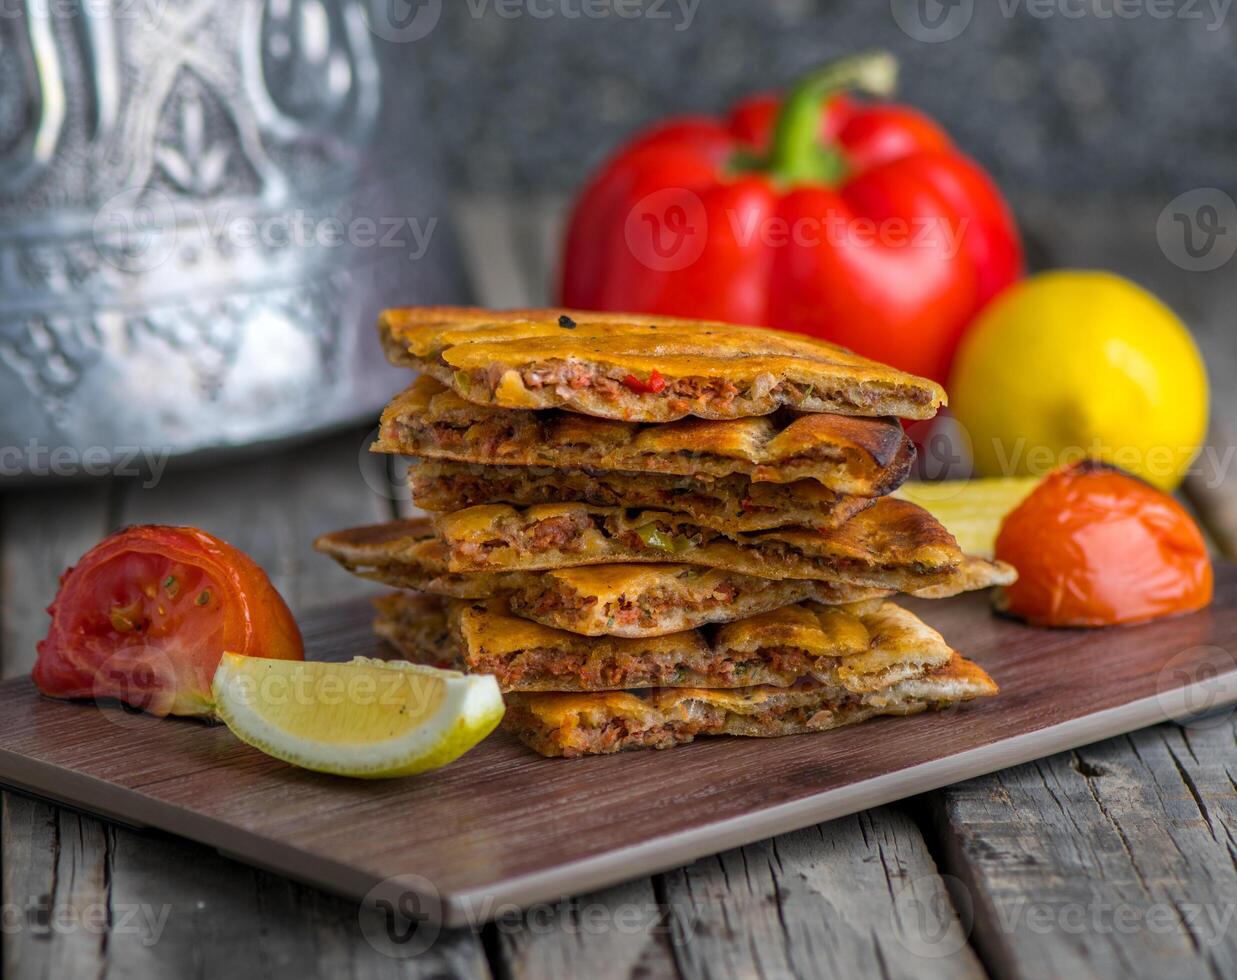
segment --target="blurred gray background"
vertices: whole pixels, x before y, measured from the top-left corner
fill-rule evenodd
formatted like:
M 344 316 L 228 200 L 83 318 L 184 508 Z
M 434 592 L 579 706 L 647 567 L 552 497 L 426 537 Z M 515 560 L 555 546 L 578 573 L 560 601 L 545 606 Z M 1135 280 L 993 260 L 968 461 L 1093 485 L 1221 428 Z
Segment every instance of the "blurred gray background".
M 903 68 L 901 96 L 939 119 L 966 150 L 990 169 L 1015 201 L 1044 194 L 1173 195 L 1192 186 L 1233 186 L 1237 163 L 1237 48 L 1229 0 L 875 0 L 845 3 L 816 0 L 613 0 L 421 0 L 411 9 L 401 0 L 372 0 L 421 19 L 411 38 L 439 15 L 428 34 L 393 46 L 409 81 L 423 93 L 432 126 L 458 185 L 473 190 L 561 191 L 575 186 L 625 135 L 669 112 L 719 112 L 745 93 L 783 86 L 814 65 L 856 49 L 881 46 L 898 54 Z

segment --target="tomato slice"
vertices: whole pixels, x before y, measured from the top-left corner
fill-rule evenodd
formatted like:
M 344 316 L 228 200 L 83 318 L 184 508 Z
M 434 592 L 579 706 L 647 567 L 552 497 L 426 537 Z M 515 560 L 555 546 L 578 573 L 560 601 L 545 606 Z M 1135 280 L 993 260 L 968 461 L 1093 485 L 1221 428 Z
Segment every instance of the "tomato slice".
M 1140 621 L 1198 610 L 1212 601 L 1213 573 L 1204 538 L 1192 518 L 1172 497 L 1108 465 L 1085 461 L 1050 474 L 1002 523 L 995 546 L 996 557 L 1015 566 L 1020 577 L 1004 594 L 1007 611 L 1038 625 L 1095 627 Z
M 216 537 L 195 528 L 149 525 L 124 528 L 95 546 L 61 576 L 59 591 L 48 610 L 53 620 L 47 637 L 39 643 L 33 678 L 41 693 L 58 698 L 114 698 L 157 715 L 212 715 L 211 681 L 223 651 L 275 659 L 303 659 L 303 643 L 292 614 L 262 569 L 244 553 Z

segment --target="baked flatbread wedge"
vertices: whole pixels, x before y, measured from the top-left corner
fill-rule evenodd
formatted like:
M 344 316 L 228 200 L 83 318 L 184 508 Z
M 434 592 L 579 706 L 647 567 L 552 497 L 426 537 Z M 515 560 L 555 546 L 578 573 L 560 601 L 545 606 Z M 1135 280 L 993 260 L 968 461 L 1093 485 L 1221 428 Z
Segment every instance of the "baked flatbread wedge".
M 524 572 L 488 572 L 464 574 L 450 572 L 447 567 L 445 547 L 435 536 L 427 519 L 405 519 L 378 524 L 358 526 L 324 534 L 315 539 L 314 548 L 336 560 L 345 569 L 363 578 L 400 588 L 465 599 L 480 599 L 504 594 L 528 584 L 534 573 Z
M 639 692 L 580 693 L 513 693 L 505 696 L 507 711 L 502 724 L 530 747 L 544 756 L 576 757 L 644 748 L 666 749 L 708 734 L 768 737 L 825 731 L 883 715 L 910 715 L 998 693 L 996 684 L 979 666 L 954 653 L 948 664 L 874 692 L 856 693 L 808 679 L 788 688 L 761 686 L 731 690 L 668 688 Z
M 576 469 L 562 470 L 537 466 L 491 466 L 430 460 L 409 468 L 409 483 L 414 503 L 426 511 L 451 512 L 482 504 L 499 503 L 526 505 L 575 502 L 598 506 L 659 509 L 685 514 L 703 526 L 744 532 L 796 525 L 823 530 L 835 528 L 874 503 L 875 498 L 836 494 L 812 479 L 788 484 L 752 483 L 744 476 L 730 476 L 707 482 L 679 476 Z
M 640 636 L 658 634 L 751 614 L 803 598 L 832 604 L 887 596 L 894 591 L 821 580 L 769 579 L 729 569 L 671 563 L 573 566 L 535 571 L 453 573 L 447 570 L 445 548 L 434 536 L 429 522 L 418 518 L 345 529 L 320 536 L 314 546 L 355 574 L 390 586 L 457 598 L 478 599 L 510 594 L 524 616 L 582 634 Z M 913 591 L 916 596 L 936 598 L 1013 582 L 1016 576 L 1011 566 L 965 555 L 961 563 L 940 583 Z
M 834 607 L 810 603 L 792 605 L 720 626 L 640 639 L 584 637 L 513 616 L 506 599 L 477 602 L 442 600 L 450 643 L 444 648 L 441 638 L 443 618 L 425 598 L 397 594 L 379 599 L 375 631 L 395 645 L 411 661 L 494 675 L 503 691 L 604 691 L 670 686 L 712 688 L 763 686 L 788 687 L 807 677 L 855 693 L 873 692 L 947 664 L 953 653 L 941 636 L 911 613 L 883 599 Z
M 914 419 L 931 418 L 946 399 L 941 386 L 803 335 L 755 327 L 639 314 L 601 313 L 556 309 L 493 311 L 453 306 L 385 310 L 378 323 L 388 359 L 430 374 L 471 402 L 505 408 L 536 409 L 560 407 L 594 416 L 648 422 L 665 422 L 691 415 L 703 418 L 730 419 L 767 414 L 780 408 L 863 416 L 891 415 Z
M 375 598 L 373 603 L 377 613 L 373 623 L 374 632 L 410 661 L 442 669 L 463 670 L 463 662 L 449 627 L 446 603 L 441 597 L 407 592 L 394 592 Z
M 886 497 L 835 530 L 824 532 L 795 527 L 748 533 L 709 529 L 680 514 L 567 504 L 516 508 L 505 505 L 484 505 L 433 517 L 434 528 L 445 546 L 448 569 L 454 572 L 528 570 L 633 562 L 671 562 L 723 568 L 770 579 L 815 579 L 877 588 L 912 591 L 945 583 L 961 562 L 963 556 L 953 536 L 925 510 L 907 501 Z
M 915 458 L 914 446 L 896 420 L 787 412 L 722 422 L 694 418 L 654 425 L 589 417 L 566 411 L 511 411 L 472 404 L 424 375 L 385 408 L 374 451 L 460 462 L 668 474 L 706 480 L 739 475 L 758 482 L 787 483 L 812 478 L 834 492 L 869 497 L 890 493 L 908 477 Z
M 528 583 L 508 595 L 512 611 L 528 620 L 587 636 L 648 637 L 673 633 L 713 623 L 728 623 L 809 599 L 829 605 L 886 597 L 891 591 L 808 580 L 769 580 L 721 569 L 687 565 L 621 564 L 580 566 L 530 574 Z

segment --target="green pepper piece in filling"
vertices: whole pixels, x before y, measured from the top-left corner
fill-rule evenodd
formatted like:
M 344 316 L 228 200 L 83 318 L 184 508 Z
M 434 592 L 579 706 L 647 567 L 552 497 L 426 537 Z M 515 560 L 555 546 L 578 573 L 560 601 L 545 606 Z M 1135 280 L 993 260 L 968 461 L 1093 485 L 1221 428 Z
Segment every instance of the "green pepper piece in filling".
M 690 541 L 684 537 L 671 534 L 662 531 L 653 524 L 646 524 L 635 529 L 637 534 L 646 546 L 671 553 L 680 553 L 687 550 L 692 546 Z

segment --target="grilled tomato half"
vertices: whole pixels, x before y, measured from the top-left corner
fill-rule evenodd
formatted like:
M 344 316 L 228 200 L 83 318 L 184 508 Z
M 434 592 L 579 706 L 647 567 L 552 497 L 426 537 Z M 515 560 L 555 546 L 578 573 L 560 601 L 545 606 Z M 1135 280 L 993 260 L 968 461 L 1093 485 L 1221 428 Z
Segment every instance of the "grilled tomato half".
M 126 528 L 104 539 L 61 576 L 59 591 L 48 610 L 53 620 L 47 638 L 40 642 L 33 678 L 41 693 L 58 698 L 113 698 L 156 715 L 213 715 L 211 683 L 224 651 L 272 659 L 303 660 L 302 638 L 290 611 L 262 569 L 247 555 L 218 538 L 195 528 L 149 525 Z
M 1212 601 L 1213 571 L 1203 536 L 1192 518 L 1171 496 L 1109 465 L 1087 461 L 1052 472 L 1025 500 L 1004 519 L 996 539 L 995 556 L 1016 566 L 1019 580 L 1005 589 L 999 601 L 1001 608 L 1036 625 L 1094 627 L 1135 622 L 1198 610 Z

